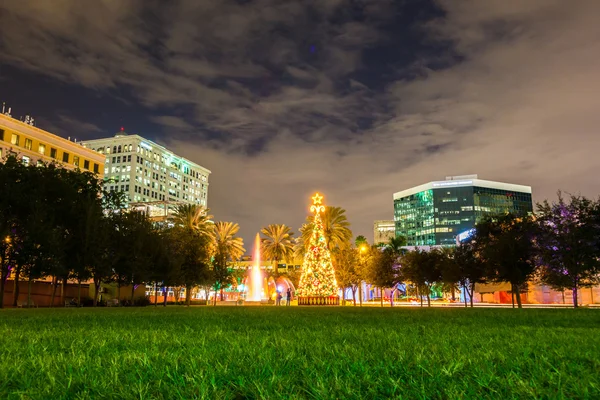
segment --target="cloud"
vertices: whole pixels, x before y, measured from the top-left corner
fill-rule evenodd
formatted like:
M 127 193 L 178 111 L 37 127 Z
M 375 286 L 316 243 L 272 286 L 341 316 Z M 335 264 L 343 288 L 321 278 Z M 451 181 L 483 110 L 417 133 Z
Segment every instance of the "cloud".
M 419 24 L 398 28 L 395 18 L 402 17 L 409 7 L 391 0 L 278 2 L 273 0 L 158 3 L 107 0 L 90 3 L 64 0 L 52 3 L 27 1 L 3 3 L 1 57 L 4 62 L 102 93 L 124 86 L 148 111 L 146 119 L 161 126 L 164 132 L 157 140 L 213 171 L 210 180 L 209 204 L 217 218 L 239 222 L 248 241 L 263 224 L 287 223 L 297 229 L 306 215 L 310 195 L 317 190 L 324 192 L 328 203 L 346 207 L 355 232 L 371 238 L 372 220 L 392 218 L 392 192 L 450 175 L 478 173 L 481 178 L 532 185 L 536 200 L 554 196 L 557 189 L 597 196 L 600 113 L 600 24 L 596 23 L 600 3 L 586 0 L 570 4 L 558 0 L 502 1 L 437 1 L 429 18 L 418 17 Z M 373 77 L 373 65 L 383 63 L 388 73 Z M 398 35 L 410 35 L 416 43 L 397 42 Z M 377 47 L 385 45 L 386 54 L 377 53 Z

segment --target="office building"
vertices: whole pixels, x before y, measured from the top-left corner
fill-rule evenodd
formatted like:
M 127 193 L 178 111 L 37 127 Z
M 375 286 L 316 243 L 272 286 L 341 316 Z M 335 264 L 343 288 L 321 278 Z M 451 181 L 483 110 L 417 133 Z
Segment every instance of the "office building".
M 32 125 L 29 118 L 25 122 L 12 118 L 8 113 L 0 114 L 0 161 L 9 154 L 14 154 L 26 164 L 43 162 L 50 163 L 54 162 L 67 169 L 78 169 L 95 173 L 102 177 L 104 170 L 104 156 L 84 147 L 79 143 L 55 135 Z
M 373 244 L 377 245 L 381 243 L 387 243 L 391 238 L 395 236 L 395 224 L 394 220 L 375 220 L 374 223 L 374 235 Z
M 113 137 L 86 141 L 83 145 L 104 155 L 105 159 L 105 190 L 110 191 L 124 192 L 130 207 L 144 210 L 152 217 L 167 216 L 169 209 L 178 204 L 193 204 L 207 207 L 208 182 L 209 170 L 191 161 L 177 155 L 162 146 L 135 134 L 127 134 L 123 129 Z
M 510 212 L 517 214 L 527 214 L 533 211 L 531 187 L 521 185 L 482 180 L 478 179 L 477 175 L 450 176 L 443 181 L 430 182 L 425 184 L 398 192 L 393 195 L 394 207 L 395 234 L 405 236 L 408 246 L 455 245 L 457 236 L 467 234 L 482 217 Z

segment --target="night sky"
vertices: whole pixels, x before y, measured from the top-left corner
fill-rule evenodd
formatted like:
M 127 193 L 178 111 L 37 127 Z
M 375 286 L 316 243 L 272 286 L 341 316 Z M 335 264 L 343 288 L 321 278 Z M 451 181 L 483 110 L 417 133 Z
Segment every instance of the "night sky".
M 312 192 L 323 191 L 327 204 L 345 207 L 354 232 L 372 240 L 372 220 L 393 218 L 392 193 L 449 175 L 478 174 L 480 178 L 533 186 L 534 199 L 554 198 L 557 189 L 596 197 L 600 192 L 600 0 L 401 1 L 397 0 L 297 0 L 197 1 L 57 0 L 47 1 L 5 0 L 0 2 L 0 98 L 13 108 L 13 116 L 32 114 L 40 128 L 79 140 L 111 136 L 120 129 L 149 138 L 211 170 L 208 204 L 216 220 L 238 221 L 248 250 L 255 232 L 269 223 L 286 223 L 296 231 L 307 214 Z

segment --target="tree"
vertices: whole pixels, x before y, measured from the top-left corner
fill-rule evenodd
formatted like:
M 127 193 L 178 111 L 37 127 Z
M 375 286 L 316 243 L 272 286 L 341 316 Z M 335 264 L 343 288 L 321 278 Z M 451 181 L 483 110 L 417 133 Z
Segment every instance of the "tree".
M 263 256 L 264 258 L 275 262 L 274 271 L 277 272 L 278 265 L 280 260 L 288 260 L 293 258 L 293 233 L 290 227 L 283 224 L 272 224 L 261 229 L 261 233 L 267 237 L 261 239 L 261 245 Z
M 473 241 L 468 241 L 454 248 L 444 250 L 442 264 L 442 281 L 450 285 L 458 283 L 463 289 L 465 307 L 467 307 L 467 294 L 470 299 L 471 308 L 473 305 L 473 300 L 475 284 L 486 282 L 486 265 L 477 254 L 474 245 Z
M 536 251 L 534 243 L 537 227 L 532 217 L 528 216 L 517 216 L 511 213 L 503 215 L 486 217 L 476 225 L 476 230 L 472 238 L 477 253 L 482 259 L 488 270 L 487 275 L 494 282 L 507 282 L 511 284 L 512 292 L 517 298 L 518 307 L 522 309 L 522 302 L 520 294 L 521 290 L 534 275 L 536 271 Z
M 367 271 L 366 280 L 373 285 L 380 288 L 381 294 L 381 305 L 383 308 L 383 294 L 385 288 L 395 288 L 402 280 L 400 273 L 400 264 L 397 255 L 389 248 L 381 249 L 377 247 L 370 248 L 367 266 Z M 389 303 L 393 306 L 393 292 Z
M 348 248 L 342 249 L 333 254 L 333 260 L 335 264 L 335 275 L 337 283 L 344 293 L 342 300 L 345 305 L 345 289 L 350 288 L 352 292 L 354 306 L 356 306 L 356 293 L 362 280 L 359 273 L 358 262 L 358 249 L 354 248 Z
M 360 248 L 361 246 L 366 245 L 368 246 L 368 242 L 365 236 L 361 235 L 360 235 L 355 238 L 355 244 L 356 248 Z
M 435 248 L 428 251 L 418 249 L 416 250 L 407 252 L 402 258 L 402 275 L 403 279 L 410 281 L 417 287 L 418 294 L 421 300 L 421 307 L 423 304 L 423 295 L 426 295 L 429 308 L 431 305 L 430 296 L 432 286 L 436 283 L 440 282 L 442 277 L 442 267 L 443 257 L 441 252 Z
M 213 216 L 208 214 L 209 210 L 197 205 L 183 204 L 185 205 L 179 205 L 175 211 L 172 221 L 174 224 L 185 228 L 190 231 L 193 231 L 200 236 L 208 237 L 212 237 L 214 228 L 211 221 Z
M 345 214 L 346 211 L 342 207 L 324 206 L 324 211 L 320 217 L 323 229 L 323 233 L 328 249 L 331 251 L 336 248 L 347 248 L 351 247 L 352 233 L 350 229 L 350 224 Z M 298 253 L 303 256 L 311 240 L 314 228 L 314 219 L 309 216 L 304 225 L 300 228 L 301 235 L 299 239 L 299 249 Z
M 298 292 L 298 296 L 336 296 L 338 292 L 338 288 L 333 267 L 331 253 L 328 244 L 339 240 L 332 237 L 328 243 L 326 236 L 325 225 L 321 218 L 321 214 L 326 208 L 321 204 L 322 196 L 316 194 L 313 198 L 314 203 L 310 208 L 315 213 L 310 224 L 312 228 L 310 239 L 307 243 L 307 249 L 304 257 L 302 274 L 299 285 Z
M 213 242 L 213 276 L 215 283 L 215 298 L 214 303 L 216 306 L 216 290 L 220 288 L 222 301 L 223 297 L 223 289 L 226 283 L 230 282 L 230 274 L 228 270 L 228 262 L 239 259 L 245 252 L 243 245 L 243 239 L 236 236 L 239 230 L 239 224 L 231 222 L 217 222 L 214 227 Z
M 578 307 L 578 293 L 580 288 L 591 287 L 600 283 L 600 261 L 598 257 L 598 251 L 600 244 L 600 204 L 584 197 L 571 195 L 567 203 L 559 191 L 558 196 L 558 202 L 550 204 L 547 200 L 537 206 L 539 214 L 538 219 L 540 230 L 536 243 L 540 253 L 541 269 L 541 281 L 556 290 L 572 289 L 574 309 Z

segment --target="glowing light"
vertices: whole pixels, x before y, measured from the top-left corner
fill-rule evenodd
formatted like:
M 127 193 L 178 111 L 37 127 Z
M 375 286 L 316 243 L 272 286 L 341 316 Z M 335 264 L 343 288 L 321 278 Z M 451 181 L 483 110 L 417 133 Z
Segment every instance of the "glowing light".
M 322 202 L 323 197 L 317 193 L 312 199 L 313 203 L 310 210 L 315 213 L 313 220 L 313 228 L 307 251 L 304 258 L 302 275 L 300 281 L 298 292 L 298 296 L 324 296 L 322 297 L 336 296 L 338 290 L 331 258 L 331 254 L 326 243 L 323 224 L 320 213 L 326 209 Z
M 263 297 L 263 277 L 262 272 L 260 268 L 260 237 L 257 232 L 255 240 L 254 253 L 254 264 L 252 268 L 248 277 L 249 281 L 247 286 L 249 290 L 247 300 L 254 301 L 260 301 Z
M 315 213 L 317 214 L 325 211 L 325 208 L 323 204 L 322 206 L 322 202 L 323 196 L 318 193 L 317 193 L 312 197 L 313 203 L 314 204 L 310 207 L 310 211 Z

